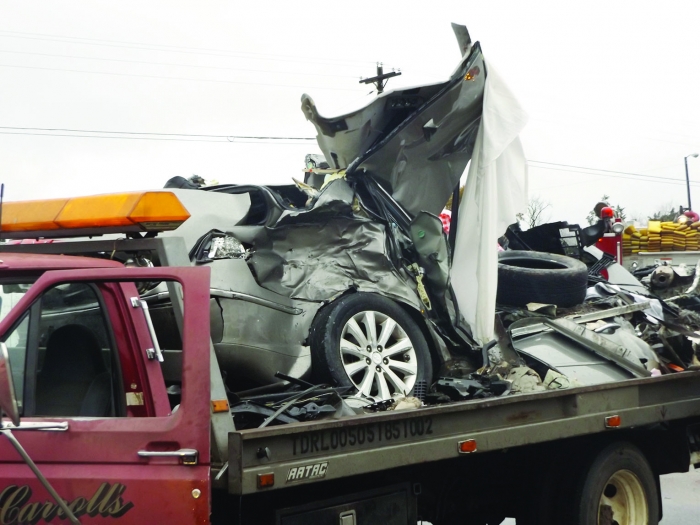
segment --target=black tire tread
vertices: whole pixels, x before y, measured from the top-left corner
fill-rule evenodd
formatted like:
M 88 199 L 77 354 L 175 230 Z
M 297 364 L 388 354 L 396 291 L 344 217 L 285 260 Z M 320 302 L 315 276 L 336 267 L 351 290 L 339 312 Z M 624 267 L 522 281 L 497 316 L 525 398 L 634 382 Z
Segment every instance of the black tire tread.
M 499 253 L 497 302 L 504 305 L 523 306 L 530 302 L 535 302 L 567 307 L 579 304 L 584 300 L 588 282 L 588 271 L 586 265 L 576 259 L 562 255 L 527 251 L 512 250 Z M 561 266 L 557 269 L 541 269 L 513 266 L 506 263 L 509 258 L 523 258 L 552 261 Z

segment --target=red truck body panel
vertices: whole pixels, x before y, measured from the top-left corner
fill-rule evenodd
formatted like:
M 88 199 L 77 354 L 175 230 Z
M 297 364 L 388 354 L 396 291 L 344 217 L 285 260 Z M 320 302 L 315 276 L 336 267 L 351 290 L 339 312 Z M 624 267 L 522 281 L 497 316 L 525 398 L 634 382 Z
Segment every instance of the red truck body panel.
M 66 431 L 16 429 L 13 433 L 57 491 L 83 523 L 101 523 L 115 519 L 127 523 L 208 523 L 210 504 L 210 441 L 208 425 L 202 425 L 202 415 L 209 413 L 209 270 L 205 268 L 126 268 L 110 261 L 54 256 L 19 256 L 4 254 L 0 275 L 13 275 L 11 270 L 44 272 L 0 324 L 0 336 L 2 340 L 46 290 L 58 284 L 84 282 L 93 284 L 101 290 L 116 342 L 126 394 L 139 393 L 144 405 L 131 406 L 124 417 L 29 417 L 21 419 L 23 424 L 54 421 L 69 423 Z M 144 359 L 145 351 L 152 343 L 142 310 L 129 304 L 131 297 L 139 297 L 133 281 L 172 280 L 181 284 L 184 297 L 183 350 L 183 378 L 181 403 L 176 411 L 171 412 L 160 366 L 157 360 Z M 0 437 L 0 523 L 47 523 L 59 512 L 57 506 L 8 441 Z M 193 448 L 198 454 L 196 465 L 185 465 L 176 457 L 139 457 L 138 451 L 174 451 Z M 79 269 L 44 271 L 68 266 Z

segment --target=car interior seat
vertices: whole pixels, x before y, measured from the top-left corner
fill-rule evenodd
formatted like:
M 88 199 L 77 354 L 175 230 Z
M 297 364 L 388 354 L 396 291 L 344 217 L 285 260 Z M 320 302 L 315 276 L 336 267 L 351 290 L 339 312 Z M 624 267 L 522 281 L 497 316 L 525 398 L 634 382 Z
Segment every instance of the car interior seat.
M 69 324 L 56 329 L 50 336 L 47 343 L 44 362 L 41 370 L 37 376 L 36 399 L 36 415 L 51 416 L 69 416 L 102 417 L 111 415 L 112 407 L 111 377 L 105 365 L 100 345 L 93 332 L 84 326 L 76 324 Z

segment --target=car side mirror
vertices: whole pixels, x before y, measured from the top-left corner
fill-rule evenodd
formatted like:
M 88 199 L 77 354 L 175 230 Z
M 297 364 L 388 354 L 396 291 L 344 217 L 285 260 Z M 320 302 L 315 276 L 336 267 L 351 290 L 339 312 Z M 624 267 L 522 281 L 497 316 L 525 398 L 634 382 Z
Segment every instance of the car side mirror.
M 4 413 L 9 417 L 15 426 L 19 426 L 20 422 L 19 412 L 13 382 L 10 366 L 8 351 L 4 342 L 0 342 L 0 416 Z

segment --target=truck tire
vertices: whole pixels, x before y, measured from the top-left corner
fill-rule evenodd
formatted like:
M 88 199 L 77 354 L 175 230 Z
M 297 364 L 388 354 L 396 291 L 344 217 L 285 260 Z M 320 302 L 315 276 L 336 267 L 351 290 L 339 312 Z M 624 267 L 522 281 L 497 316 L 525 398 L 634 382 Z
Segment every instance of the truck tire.
M 421 330 L 409 315 L 393 301 L 375 294 L 355 293 L 344 296 L 324 308 L 313 323 L 310 334 L 313 374 L 318 381 L 355 388 L 358 396 L 381 400 L 410 394 L 418 382 L 425 381 L 428 386 L 432 378 L 432 366 L 429 348 Z
M 657 478 L 645 457 L 639 449 L 630 443 L 615 443 L 602 450 L 584 472 L 579 481 L 577 492 L 573 500 L 574 508 L 572 524 L 579 525 L 617 524 L 622 525 L 658 525 L 660 516 Z
M 531 302 L 553 304 L 563 307 L 573 306 L 582 303 L 586 295 L 588 276 L 588 269 L 584 263 L 574 258 L 556 254 L 516 250 L 499 252 L 497 302 L 504 305 L 523 306 Z

